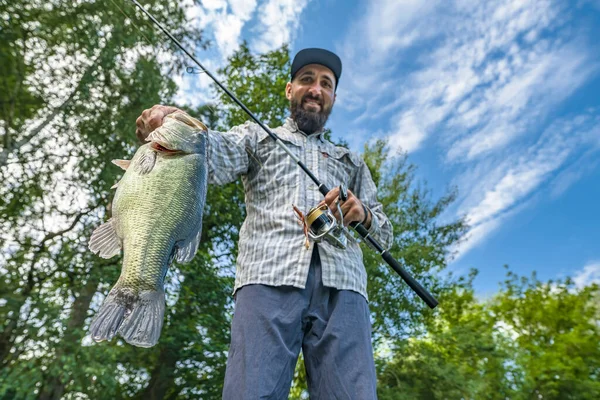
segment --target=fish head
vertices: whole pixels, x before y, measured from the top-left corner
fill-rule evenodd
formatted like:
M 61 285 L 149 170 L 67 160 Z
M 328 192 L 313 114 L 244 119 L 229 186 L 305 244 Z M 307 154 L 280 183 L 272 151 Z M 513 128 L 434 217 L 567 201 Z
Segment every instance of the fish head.
M 146 140 L 150 143 L 150 147 L 157 151 L 159 155 L 164 155 L 168 156 L 180 154 L 203 154 L 206 143 L 206 136 L 208 129 L 203 123 L 183 112 L 176 112 L 166 116 L 161 126 L 149 134 Z

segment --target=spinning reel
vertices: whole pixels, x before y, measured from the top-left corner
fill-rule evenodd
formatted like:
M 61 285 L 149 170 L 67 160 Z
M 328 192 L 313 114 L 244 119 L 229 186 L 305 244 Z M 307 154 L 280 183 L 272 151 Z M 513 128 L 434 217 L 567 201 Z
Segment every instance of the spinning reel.
M 347 248 L 347 238 L 349 234 L 348 230 L 344 227 L 343 214 L 339 202 L 347 200 L 348 196 L 347 189 L 344 184 L 340 184 L 339 199 L 335 202 L 340 218 L 339 223 L 329 208 L 326 204 L 311 208 L 304 218 L 306 229 L 306 233 L 308 237 L 317 243 L 324 240 L 341 249 Z
M 151 14 L 136 0 L 132 0 L 135 5 L 175 43 L 181 50 L 189 56 L 200 69 L 204 73 L 210 78 L 239 106 L 286 152 L 311 179 L 317 186 L 321 194 L 326 195 L 329 191 L 328 187 L 319 181 L 291 150 L 265 125 L 211 73 L 204 66 Z M 343 218 L 338 200 L 337 206 L 340 213 L 341 224 L 339 224 L 330 212 L 321 207 L 312 208 L 308 214 L 311 222 L 307 223 L 308 218 L 304 218 L 301 212 L 293 206 L 304 226 L 304 231 L 307 237 L 307 242 L 309 236 L 319 240 L 327 240 L 336 246 L 345 248 L 346 237 L 355 239 L 343 225 Z M 362 224 L 353 222 L 349 225 L 365 240 L 368 245 L 380 254 L 384 261 L 398 273 L 401 277 L 429 307 L 433 309 L 438 305 L 438 301 L 418 281 L 413 278 L 377 239 L 373 238 Z M 345 188 L 340 185 L 340 199 L 345 200 L 342 196 Z

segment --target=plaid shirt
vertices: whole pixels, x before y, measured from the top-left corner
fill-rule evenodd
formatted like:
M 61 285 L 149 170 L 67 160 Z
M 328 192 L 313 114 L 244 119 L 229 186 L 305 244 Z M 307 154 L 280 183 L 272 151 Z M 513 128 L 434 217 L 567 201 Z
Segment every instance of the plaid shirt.
M 302 227 L 298 223 L 292 205 L 296 206 L 305 213 L 324 199 L 317 187 L 285 151 L 257 124 L 248 122 L 225 132 L 209 131 L 209 183 L 221 185 L 231 182 L 241 176 L 245 191 L 245 199 L 247 215 L 239 233 L 238 254 L 234 292 L 246 284 L 262 284 L 274 286 L 289 285 L 304 289 L 308 273 L 313 245 L 312 241 L 309 249 L 304 248 L 305 238 Z M 393 240 L 392 227 L 376 197 L 377 190 L 368 168 L 361 157 L 345 148 L 337 146 L 324 139 L 322 131 L 308 136 L 300 131 L 294 121 L 288 118 L 284 125 L 273 130 L 321 182 L 332 188 L 343 183 L 372 211 L 372 221 L 368 232 L 388 250 Z M 319 243 L 319 251 L 322 264 L 322 279 L 325 286 L 355 291 L 367 298 L 366 286 L 367 279 L 361 250 L 356 240 L 348 240 L 348 246 L 344 251 L 324 242 Z

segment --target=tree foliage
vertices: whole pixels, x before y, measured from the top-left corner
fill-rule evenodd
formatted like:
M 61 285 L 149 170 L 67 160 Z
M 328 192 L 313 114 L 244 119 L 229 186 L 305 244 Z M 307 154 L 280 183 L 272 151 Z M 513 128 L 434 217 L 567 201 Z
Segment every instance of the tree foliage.
M 124 1 L 0 1 L 0 180 L 0 362 L 0 399 L 153 399 L 220 398 L 227 356 L 238 233 L 245 216 L 243 188 L 240 181 L 208 190 L 201 245 L 192 263 L 174 265 L 167 275 L 167 309 L 160 343 L 152 349 L 135 348 L 120 341 L 96 344 L 86 335 L 90 320 L 120 273 L 120 258 L 101 260 L 86 248 L 92 230 L 109 217 L 114 184 L 122 172 L 110 164 L 111 159 L 131 157 L 137 147 L 134 122 L 142 110 L 156 104 L 172 104 L 177 88 L 172 78 L 184 72 L 185 57 Z M 379 378 L 380 399 L 514 398 L 583 399 L 599 398 L 598 377 L 600 368 L 598 286 L 576 288 L 570 280 L 544 283 L 510 274 L 498 294 L 486 302 L 477 299 L 471 284 L 475 275 L 447 279 L 442 273 L 467 227 L 462 220 L 441 223 L 441 215 L 456 197 L 453 191 L 435 201 L 415 180 L 415 168 L 404 154 L 392 158 L 383 140 L 365 145 L 363 156 L 377 185 L 380 200 L 394 227 L 393 255 L 441 301 L 438 309 L 431 312 L 373 250 L 363 246 Z M 219 72 L 225 85 L 267 125 L 277 127 L 289 113 L 283 88 L 289 77 L 290 60 L 287 46 L 265 54 L 253 54 L 244 43 Z M 186 18 L 181 2 L 147 0 L 143 3 L 191 49 L 208 46 Z M 247 121 L 247 115 L 219 89 L 214 87 L 215 102 L 195 108 L 180 106 L 218 131 Z M 300 361 L 290 397 L 306 398 L 305 375 Z M 343 133 L 338 132 L 338 144 L 344 145 Z
M 428 321 L 425 334 L 400 341 L 393 346 L 392 355 L 382 360 L 379 366 L 379 391 L 381 399 L 563 399 L 591 399 L 599 397 L 600 347 L 599 342 L 600 332 L 599 305 L 597 301 L 599 288 L 596 284 L 576 289 L 572 281 L 540 282 L 534 276 L 530 278 L 520 277 L 509 271 L 501 290 L 485 303 L 475 298 L 470 280 L 462 280 L 440 299 L 441 306 L 436 318 Z

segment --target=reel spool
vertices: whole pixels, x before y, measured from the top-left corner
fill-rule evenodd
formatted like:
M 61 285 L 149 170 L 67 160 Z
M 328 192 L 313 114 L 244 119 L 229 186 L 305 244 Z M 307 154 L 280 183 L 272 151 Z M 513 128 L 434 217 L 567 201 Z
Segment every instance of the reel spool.
M 325 240 L 338 248 L 345 249 L 347 245 L 347 239 L 343 231 L 343 216 L 339 204 L 337 204 L 340 215 L 342 219 L 340 225 L 327 205 L 324 204 L 318 207 L 314 207 L 310 209 L 305 218 L 308 229 L 308 235 L 313 241 L 318 242 Z

